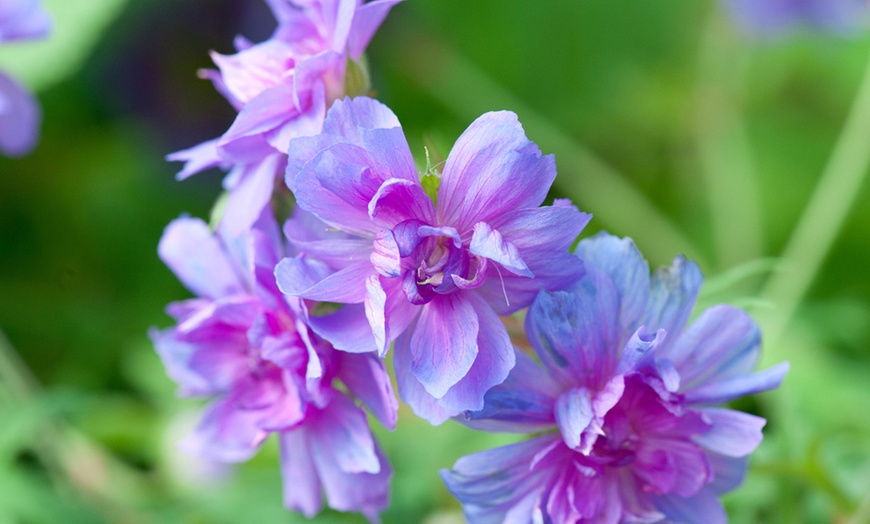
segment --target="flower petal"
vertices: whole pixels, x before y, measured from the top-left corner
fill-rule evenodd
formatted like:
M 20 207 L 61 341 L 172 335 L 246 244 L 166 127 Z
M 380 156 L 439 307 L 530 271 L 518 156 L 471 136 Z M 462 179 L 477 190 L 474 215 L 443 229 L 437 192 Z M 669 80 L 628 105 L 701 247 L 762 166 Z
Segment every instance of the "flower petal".
M 340 308 L 334 313 L 322 316 L 308 316 L 306 323 L 315 333 L 329 342 L 338 350 L 353 353 L 363 353 L 376 351 L 377 347 L 370 324 L 367 318 L 362 304 L 348 304 Z
M 707 408 L 701 410 L 705 418 L 712 426 L 708 431 L 694 438 L 695 442 L 716 453 L 731 457 L 741 457 L 749 455 L 759 445 L 763 438 L 762 429 L 767 421 L 763 418 L 737 411 L 721 408 Z
M 358 261 L 338 271 L 333 272 L 325 264 L 307 257 L 284 258 L 275 268 L 275 277 L 281 291 L 286 294 L 313 300 L 343 303 L 359 303 L 365 301 L 365 282 L 372 270 L 369 260 Z
M 472 294 L 463 298 L 472 304 L 478 320 L 477 345 L 477 352 L 472 365 L 468 372 L 440 398 L 439 402 L 447 409 L 457 411 L 478 410 L 484 408 L 484 395 L 492 388 L 504 382 L 515 363 L 515 352 L 503 323 L 484 302 Z
M 349 354 L 345 353 L 338 355 L 340 362 L 338 376 L 352 394 L 362 401 L 372 412 L 384 426 L 394 430 L 397 419 L 398 402 L 392 387 L 389 376 L 382 360 L 373 353 L 363 354 Z
M 220 225 L 221 231 L 230 236 L 240 235 L 250 229 L 270 203 L 276 178 L 284 171 L 284 161 L 282 155 L 273 154 L 264 158 L 258 163 L 245 167 L 244 172 L 236 185 L 229 193 Z
M 491 112 L 483 115 L 473 122 L 459 138 L 448 156 L 443 172 L 437 198 L 440 223 L 454 226 L 458 231 L 467 231 L 476 223 L 482 221 L 493 223 L 501 215 L 520 209 L 537 207 L 542 203 L 556 175 L 555 161 L 552 155 L 543 157 L 535 144 L 528 140 L 514 112 Z
M 316 461 L 323 460 L 325 455 L 329 455 L 331 460 L 345 473 L 377 473 L 380 469 L 380 462 L 375 452 L 375 444 L 364 412 L 343 394 L 336 394 L 330 404 L 310 421 L 310 429 L 316 437 L 317 444 L 312 451 Z
M 35 97 L 10 77 L 0 71 L 0 153 L 15 157 L 24 155 L 32 151 L 37 143 L 41 118 L 41 111 Z
M 173 221 L 166 227 L 158 246 L 158 253 L 161 259 L 178 277 L 185 286 L 198 296 L 212 298 L 227 296 L 244 290 L 243 284 L 239 281 L 232 263 L 228 257 L 225 246 L 211 231 L 207 224 L 199 219 L 183 217 Z
M 654 330 L 663 329 L 670 334 L 680 333 L 686 324 L 694 306 L 703 281 L 703 277 L 697 264 L 683 257 L 676 257 L 670 266 L 657 269 L 652 276 L 648 304 L 641 321 L 650 331 Z M 676 337 L 672 337 L 665 340 L 664 345 L 659 351 L 663 351 Z
M 369 42 L 378 28 L 386 17 L 392 7 L 403 0 L 376 0 L 357 7 L 353 17 L 353 20 L 347 40 L 347 51 L 350 57 L 354 60 L 359 60 Z
M 181 161 L 185 162 L 183 169 L 176 176 L 176 180 L 183 180 L 193 175 L 210 168 L 217 167 L 226 167 L 225 163 L 218 153 L 217 148 L 218 139 L 214 139 L 200 144 L 191 148 L 175 152 L 166 156 L 166 161 Z
M 716 524 L 727 524 L 727 516 L 721 503 L 712 489 L 707 488 L 701 490 L 693 496 L 688 498 L 674 495 L 665 495 L 654 498 L 657 508 L 664 513 L 668 522 Z
M 494 261 L 500 264 L 513 274 L 534 279 L 534 275 L 523 260 L 514 244 L 504 239 L 500 232 L 494 229 L 488 224 L 484 222 L 479 222 L 474 225 L 472 237 L 469 247 L 469 251 L 474 254 Z
M 413 374 L 433 397 L 440 399 L 455 384 L 469 372 L 478 354 L 478 338 L 479 326 L 478 313 L 471 302 L 458 293 L 454 293 L 437 297 L 422 308 L 415 328 L 411 337 L 412 365 Z
M 633 333 L 638 329 L 649 299 L 650 277 L 648 264 L 630 238 L 621 239 L 601 231 L 595 236 L 581 241 L 574 252 L 586 262 L 607 273 L 614 285 L 619 296 L 620 308 L 620 329 L 623 334 Z
M 464 424 L 478 430 L 494 432 L 500 431 L 524 433 L 532 433 L 552 428 L 555 423 L 554 414 L 554 399 L 559 394 L 558 387 L 538 364 L 523 352 L 515 351 L 515 365 L 504 383 L 489 390 L 484 397 L 484 406 L 481 411 L 466 411 L 460 421 Z
M 777 388 L 783 380 L 789 369 L 789 362 L 783 362 L 765 370 L 750 374 L 740 375 L 697 387 L 685 393 L 685 402 L 692 404 L 719 404 L 730 401 L 745 395 L 753 394 Z
M 281 471 L 283 486 L 283 498 L 285 507 L 294 510 L 299 511 L 309 518 L 314 517 L 320 510 L 322 506 L 322 489 L 319 472 L 311 453 L 307 429 L 303 427 L 293 430 L 282 432 L 279 439 Z
M 611 377 L 620 359 L 617 343 L 618 337 L 618 296 L 607 274 L 590 267 L 585 277 L 566 291 L 553 293 L 541 292 L 530 308 L 526 320 L 526 331 L 533 347 L 554 378 L 564 384 L 584 386 L 593 390 L 600 389 Z
M 412 355 L 411 336 L 414 330 L 413 325 L 396 339 L 394 350 L 394 365 L 396 380 L 400 397 L 413 411 L 417 416 L 428 421 L 433 425 L 439 425 L 448 419 L 458 414 L 459 412 L 446 409 L 429 393 L 413 373 L 412 364 Z

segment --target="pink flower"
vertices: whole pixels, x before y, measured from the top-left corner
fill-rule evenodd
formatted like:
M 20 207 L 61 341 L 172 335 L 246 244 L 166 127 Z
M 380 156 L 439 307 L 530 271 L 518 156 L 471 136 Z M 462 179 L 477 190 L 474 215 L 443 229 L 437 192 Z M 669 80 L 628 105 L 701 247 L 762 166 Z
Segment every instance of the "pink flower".
M 222 223 L 233 234 L 239 234 L 252 224 L 269 202 L 277 179 L 283 175 L 289 141 L 295 137 L 315 135 L 320 132 L 327 109 L 333 100 L 345 96 L 348 62 L 359 60 L 369 41 L 392 7 L 402 0 L 378 0 L 364 4 L 361 0 L 266 0 L 279 24 L 271 38 L 256 45 L 239 36 L 235 43 L 238 53 L 231 55 L 211 54 L 218 69 L 202 72 L 239 112 L 229 130 L 220 137 L 189 149 L 171 154 L 167 159 L 187 162 L 177 178 L 182 179 L 206 169 L 218 166 L 229 171 L 223 185 L 230 193 Z
M 287 301 L 275 286 L 272 270 L 284 252 L 274 220 L 266 212 L 251 230 L 237 237 L 212 233 L 200 219 L 180 218 L 169 224 L 159 245 L 160 256 L 198 297 L 169 305 L 168 312 L 178 321 L 175 327 L 161 331 L 153 330 L 151 336 L 170 376 L 179 384 L 182 395 L 214 397 L 195 433 L 183 443 L 186 448 L 220 461 L 235 462 L 249 459 L 271 433 L 280 439 L 282 473 L 285 481 L 285 505 L 310 517 L 319 512 L 324 490 L 330 507 L 344 511 L 360 511 L 374 522 L 387 504 L 391 470 L 370 431 L 364 411 L 353 402 L 358 398 L 381 422 L 393 429 L 397 415 L 397 402 L 382 362 L 375 354 L 340 353 L 311 332 L 295 312 L 299 305 Z M 340 380 L 346 390 L 334 387 Z

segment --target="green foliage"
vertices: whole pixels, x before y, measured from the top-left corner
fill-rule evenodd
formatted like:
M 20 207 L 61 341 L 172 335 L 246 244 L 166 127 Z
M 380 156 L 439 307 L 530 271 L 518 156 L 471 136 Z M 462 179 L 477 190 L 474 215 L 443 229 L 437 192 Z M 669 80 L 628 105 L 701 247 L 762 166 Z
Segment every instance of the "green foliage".
M 545 155 L 554 153 L 560 173 L 552 197 L 567 197 L 595 216 L 584 236 L 603 228 L 634 239 L 656 267 L 683 253 L 699 261 L 708 281 L 698 307 L 725 302 L 745 307 L 761 321 L 766 346 L 762 367 L 789 359 L 792 368 L 781 390 L 751 399 L 738 406 L 767 417 L 766 440 L 753 458 L 745 485 L 724 499 L 733 522 L 865 522 L 870 516 L 870 397 L 868 393 L 870 304 L 870 195 L 859 153 L 842 162 L 857 171 L 858 187 L 840 194 L 836 183 L 820 212 L 808 206 L 842 133 L 870 56 L 870 34 L 843 37 L 802 32 L 756 41 L 734 30 L 713 0 L 528 2 L 524 0 L 408 1 L 396 6 L 367 53 L 372 88 L 398 115 L 415 152 L 427 152 L 422 184 L 433 201 L 438 191 L 438 169 L 453 141 L 472 119 L 489 110 L 512 109 Z M 0 159 L 0 323 L 27 367 L 0 364 L 0 522 L 168 522 L 172 523 L 307 522 L 282 508 L 276 446 L 272 442 L 250 463 L 224 468 L 181 454 L 175 444 L 191 427 L 203 402 L 178 399 L 147 337 L 148 327 L 169 325 L 165 304 L 190 296 L 156 257 L 156 245 L 164 225 L 183 212 L 206 218 L 220 192 L 217 175 L 205 174 L 177 183 L 163 155 L 216 135 L 214 108 L 227 105 L 194 73 L 209 64 L 208 49 L 228 50 L 233 34 L 256 29 L 267 35 L 273 26 L 253 27 L 258 15 L 207 17 L 230 3 L 211 1 L 45 0 L 57 23 L 51 39 L 0 47 L 0 67 L 37 89 L 46 113 L 41 145 L 28 159 Z M 515 437 L 483 434 L 449 423 L 435 429 L 403 409 L 397 431 L 377 430 L 395 470 L 392 506 L 384 516 L 385 523 L 458 521 L 458 508 L 436 475 L 464 454 L 515 441 Z M 803 219 L 822 240 L 789 261 L 782 254 Z M 348 79 L 354 92 L 368 91 L 369 72 L 353 63 Z M 30 368 L 43 389 L 17 388 L 9 377 L 26 374 Z M 361 516 L 325 512 L 317 522 L 365 522 Z M 800 262 L 819 256 L 819 265 L 801 277 Z M 777 315 L 791 308 L 791 322 L 779 327 Z M 179 16 L 188 29 L 170 33 Z M 777 279 L 785 293 L 769 287 Z M 144 76 L 119 77 L 146 69 Z

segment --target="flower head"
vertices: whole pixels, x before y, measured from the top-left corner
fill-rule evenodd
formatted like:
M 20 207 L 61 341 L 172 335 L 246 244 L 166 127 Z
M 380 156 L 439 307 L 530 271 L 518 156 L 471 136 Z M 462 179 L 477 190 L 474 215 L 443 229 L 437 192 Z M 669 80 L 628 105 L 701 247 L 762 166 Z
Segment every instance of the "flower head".
M 715 406 L 744 395 L 777 387 L 789 367 L 784 363 L 761 372 L 751 372 L 758 360 L 760 336 L 756 325 L 743 311 L 724 305 L 705 310 L 690 326 L 685 327 L 702 281 L 698 266 L 680 257 L 650 278 L 647 265 L 631 241 L 602 234 L 580 243 L 576 253 L 586 261 L 586 276 L 568 290 L 553 293 L 541 292 L 528 312 L 526 329 L 541 366 L 523 354 L 517 354 L 517 365 L 506 382 L 487 393 L 483 410 L 465 414 L 466 423 L 480 429 L 531 433 L 550 431 L 525 442 L 465 457 L 441 474 L 449 490 L 463 503 L 465 513 L 471 522 L 722 522 L 726 516 L 716 496 L 737 486 L 742 479 L 748 456 L 761 441 L 764 418 Z
M 858 26 L 862 20 L 866 20 L 869 4 L 864 0 L 724 0 L 724 6 L 743 27 L 755 33 L 775 33 L 797 25 L 805 25 L 825 30 L 841 32 Z
M 582 276 L 582 263 L 566 250 L 590 218 L 565 201 L 539 208 L 556 174 L 553 156 L 544 156 L 526 137 L 513 112 L 488 113 L 475 121 L 457 141 L 447 159 L 437 191 L 437 206 L 424 190 L 399 122 L 390 110 L 374 100 L 360 97 L 336 102 L 329 112 L 321 135 L 293 140 L 286 179 L 300 206 L 343 234 L 340 238 L 311 241 L 289 236 L 304 256 L 283 260 L 275 270 L 280 289 L 291 296 L 346 304 L 341 321 L 322 320 L 311 326 L 340 349 L 351 351 L 377 350 L 383 355 L 395 339 L 395 365 L 400 394 L 418 414 L 436 424 L 461 411 L 481 408 L 484 392 L 503 381 L 514 364 L 513 348 L 498 315 L 509 314 L 528 305 L 540 289 L 562 289 Z
M 349 60 L 359 60 L 370 39 L 393 5 L 402 0 L 376 0 L 365 4 L 360 0 L 266 0 L 278 22 L 278 27 L 268 41 L 255 44 L 240 37 L 235 42 L 237 53 L 229 56 L 212 52 L 212 58 L 219 69 L 202 72 L 240 113 L 224 136 L 172 154 L 167 159 L 187 162 L 178 177 L 182 179 L 211 167 L 220 167 L 231 170 L 223 182 L 230 194 L 222 224 L 233 234 L 241 233 L 255 221 L 260 212 L 269 202 L 276 180 L 284 173 L 288 143 L 291 138 L 319 133 L 328 107 L 333 100 L 345 96 L 345 81 Z
M 365 414 L 348 395 L 364 402 L 385 425 L 395 426 L 397 403 L 382 362 L 374 354 L 360 355 L 338 352 L 310 331 L 295 312 L 299 306 L 287 301 L 274 285 L 273 267 L 284 253 L 272 216 L 265 213 L 250 232 L 237 237 L 211 233 L 207 225 L 198 219 L 179 218 L 168 226 L 158 248 L 162 259 L 198 297 L 170 305 L 168 311 L 178 322 L 175 327 L 150 334 L 170 376 L 180 385 L 180 394 L 215 397 L 194 434 L 183 443 L 187 449 L 230 463 L 249 459 L 271 432 L 279 435 L 286 505 L 311 517 L 320 510 L 323 490 L 331 507 L 345 511 L 361 511 L 372 521 L 387 504 L 390 470 L 369 429 Z M 334 381 L 342 381 L 348 394 L 333 387 Z
M 33 95 L 11 77 L 0 71 L 0 153 L 9 156 L 20 156 L 29 153 L 37 143 L 41 114 L 39 106 Z M 18 40 L 40 38 L 46 36 L 51 28 L 51 19 L 38 0 L 16 0 L 0 3 L 0 43 Z

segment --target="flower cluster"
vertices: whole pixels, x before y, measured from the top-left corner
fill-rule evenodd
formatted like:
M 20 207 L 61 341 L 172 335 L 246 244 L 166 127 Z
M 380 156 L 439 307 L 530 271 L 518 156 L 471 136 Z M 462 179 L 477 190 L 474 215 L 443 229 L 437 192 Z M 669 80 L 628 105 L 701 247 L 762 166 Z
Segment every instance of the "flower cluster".
M 374 521 L 387 504 L 390 468 L 369 430 L 365 414 L 353 401 L 359 399 L 387 427 L 395 426 L 397 405 L 384 365 L 374 354 L 341 353 L 309 331 L 294 310 L 299 306 L 279 293 L 272 276 L 274 266 L 285 253 L 277 227 L 271 215 L 266 212 L 247 233 L 233 238 L 212 231 L 199 219 L 179 218 L 168 226 L 159 245 L 160 256 L 198 298 L 169 305 L 168 312 L 179 322 L 174 328 L 150 333 L 169 375 L 179 384 L 181 394 L 219 397 L 209 407 L 195 433 L 183 443 L 189 449 L 218 460 L 233 462 L 249 459 L 271 432 L 279 435 L 286 505 L 313 517 L 321 508 L 321 487 L 326 493 L 331 508 L 361 511 Z M 340 381 L 347 393 L 334 386 Z
M 0 71 L 0 153 L 9 156 L 20 156 L 29 153 L 35 146 L 38 138 L 41 115 L 39 106 L 35 98 L 14 79 Z M 0 44 L 20 40 L 45 37 L 51 29 L 51 20 L 47 12 L 43 9 L 39 0 L 18 0 L 10 2 L 0 2 Z
M 725 518 L 716 496 L 740 483 L 749 453 L 759 444 L 764 419 L 716 406 L 743 395 L 777 387 L 788 365 L 753 374 L 759 351 L 759 330 L 744 312 L 725 306 L 711 308 L 685 329 L 702 280 L 697 266 L 681 258 L 653 276 L 632 242 L 602 234 L 570 248 L 591 217 L 563 198 L 544 205 L 556 173 L 555 161 L 528 139 L 515 113 L 484 113 L 457 139 L 442 168 L 418 172 L 400 121 L 386 105 L 360 94 L 366 91 L 361 53 L 396 0 L 267 0 L 279 24 L 272 38 L 258 45 L 239 39 L 235 56 L 212 55 L 219 70 L 203 72 L 240 112 L 225 135 L 169 157 L 187 162 L 180 178 L 217 165 L 226 169 L 227 204 L 215 230 L 199 219 L 179 218 L 167 227 L 158 254 L 197 297 L 168 306 L 176 326 L 150 333 L 155 347 L 181 394 L 214 398 L 184 447 L 226 462 L 246 461 L 273 432 L 279 439 L 286 506 L 313 517 L 322 507 L 323 491 L 330 508 L 360 512 L 374 522 L 387 506 L 391 468 L 371 433 L 363 407 L 389 429 L 396 425 L 398 404 L 383 359 L 392 351 L 398 394 L 421 417 L 436 425 L 452 417 L 480 430 L 544 434 L 511 446 L 463 458 L 441 476 L 472 522 L 718 522 Z M 515 349 L 501 318 L 528 308 L 526 332 L 541 364 Z M 280 228 L 270 202 L 292 195 L 296 211 Z
M 225 135 L 189 149 L 169 155 L 168 159 L 187 162 L 177 178 L 182 179 L 206 169 L 218 166 L 229 170 L 223 185 L 230 192 L 222 222 L 235 235 L 253 225 L 260 212 L 268 206 L 276 181 L 284 176 L 288 143 L 291 138 L 319 134 L 329 103 L 348 94 L 360 94 L 367 90 L 364 69 L 357 63 L 374 33 L 393 5 L 402 0 L 378 0 L 365 4 L 360 0 L 266 0 L 279 24 L 271 38 L 256 45 L 241 37 L 236 38 L 237 53 L 229 56 L 211 53 L 218 70 L 204 70 L 201 75 L 210 80 L 239 113 Z

